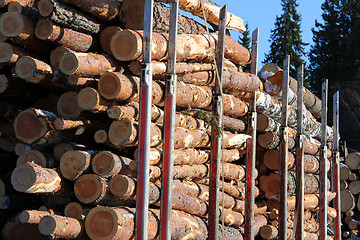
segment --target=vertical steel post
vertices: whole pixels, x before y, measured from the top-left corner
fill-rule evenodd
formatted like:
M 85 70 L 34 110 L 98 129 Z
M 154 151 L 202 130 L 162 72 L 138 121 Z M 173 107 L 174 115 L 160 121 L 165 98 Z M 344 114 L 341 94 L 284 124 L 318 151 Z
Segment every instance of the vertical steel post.
M 148 236 L 148 219 L 149 197 L 149 175 L 150 163 L 149 159 L 150 153 L 150 139 L 151 117 L 152 86 L 151 50 L 153 17 L 153 0 L 145 0 L 144 11 L 144 26 L 143 49 L 143 58 L 140 85 L 140 111 L 139 134 L 138 157 L 137 195 L 136 208 L 136 240 L 146 240 Z
M 255 199 L 254 195 L 255 177 L 256 151 L 256 134 L 257 124 L 256 101 L 256 92 L 253 92 L 250 98 L 249 106 L 248 129 L 248 134 L 252 137 L 247 140 L 247 151 L 246 174 L 245 189 L 246 193 L 245 198 L 245 239 L 250 240 L 254 239 L 254 209 Z M 257 72 L 258 46 L 259 27 L 252 34 L 252 49 L 251 72 L 256 75 Z
M 211 132 L 211 147 L 210 170 L 209 202 L 209 217 L 208 221 L 209 235 L 209 240 L 218 240 L 219 208 L 219 193 L 220 179 L 221 149 L 222 143 L 221 139 L 222 129 L 223 107 L 222 84 L 223 67 L 224 57 L 225 39 L 226 21 L 227 5 L 224 5 L 220 12 L 220 18 L 216 56 L 216 64 L 218 72 L 216 76 L 215 86 L 213 89 L 213 112 L 215 121 L 212 123 Z
M 341 209 L 340 200 L 341 202 L 340 195 L 340 169 L 339 164 L 340 160 L 339 145 L 339 92 L 336 92 L 333 97 L 333 155 L 332 170 L 333 176 L 332 180 L 333 184 L 333 189 L 331 190 L 337 194 L 334 200 L 334 208 L 336 209 L 337 215 L 335 218 L 334 227 L 334 240 L 341 240 Z
M 327 119 L 328 97 L 328 80 L 325 80 L 322 85 L 322 105 L 321 128 L 321 134 L 320 159 L 320 169 L 319 174 L 320 186 L 319 191 L 320 189 L 319 206 L 319 229 L 320 239 L 327 239 L 327 206 L 328 202 L 327 195 L 327 173 L 326 166 L 327 158 L 326 133 Z
M 279 239 L 282 240 L 287 239 L 287 198 L 288 176 L 288 116 L 288 99 L 289 79 L 290 57 L 289 54 L 283 62 L 284 69 L 283 72 L 282 104 L 281 132 L 280 140 L 280 144 L 279 175 L 279 199 L 280 197 L 279 206 Z
M 296 193 L 295 222 L 294 220 L 295 233 L 292 239 L 300 240 L 304 240 L 304 166 L 303 157 L 304 153 L 303 144 L 304 139 L 303 120 L 303 81 L 304 65 L 301 65 L 298 69 L 298 75 L 297 98 L 297 124 L 296 147 Z
M 176 64 L 176 53 L 178 13 L 178 0 L 171 0 L 170 5 L 170 23 L 169 38 L 168 51 L 167 74 L 165 89 L 165 113 L 163 129 L 163 144 L 162 165 L 163 169 L 162 176 L 161 200 L 160 213 L 160 240 L 171 240 L 171 224 L 172 202 L 172 186 L 174 154 L 174 141 L 175 123 L 176 101 L 176 91 L 177 77 L 175 68 Z

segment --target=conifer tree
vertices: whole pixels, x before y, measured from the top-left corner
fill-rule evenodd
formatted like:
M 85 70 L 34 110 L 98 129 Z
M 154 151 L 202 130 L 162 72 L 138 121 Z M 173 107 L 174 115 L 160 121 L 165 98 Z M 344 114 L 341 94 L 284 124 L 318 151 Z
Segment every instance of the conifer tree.
M 301 30 L 301 16 L 297 12 L 296 8 L 299 6 L 296 0 L 281 0 L 282 10 L 283 12 L 281 16 L 276 16 L 275 26 L 273 30 L 271 30 L 270 42 L 271 44 L 269 53 L 265 55 L 265 59 L 262 63 L 274 63 L 281 67 L 282 67 L 284 58 L 288 55 L 290 55 L 291 62 L 290 71 L 290 75 L 296 77 L 296 69 L 305 62 L 301 58 L 306 55 L 304 48 L 307 44 L 302 41 Z
M 245 25 L 246 31 L 242 33 L 242 36 L 239 36 L 239 40 L 238 41 L 241 45 L 250 50 L 251 50 L 251 39 L 249 30 L 249 26 L 247 22 L 246 23 Z M 250 64 L 247 65 L 243 67 L 244 72 L 250 72 L 250 68 L 251 68 Z

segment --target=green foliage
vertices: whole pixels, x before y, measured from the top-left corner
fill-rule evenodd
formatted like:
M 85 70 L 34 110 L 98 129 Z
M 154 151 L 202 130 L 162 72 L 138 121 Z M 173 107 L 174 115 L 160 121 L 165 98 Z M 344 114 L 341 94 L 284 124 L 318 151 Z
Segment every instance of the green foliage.
M 296 0 L 282 0 L 281 3 L 283 12 L 281 16 L 276 16 L 275 28 L 271 30 L 270 43 L 270 52 L 267 54 L 265 54 L 265 59 L 262 63 L 274 63 L 281 67 L 283 66 L 283 61 L 287 55 L 290 55 L 291 66 L 290 67 L 290 75 L 296 77 L 296 69 L 304 63 L 301 57 L 305 56 L 304 46 L 309 44 L 302 41 L 301 30 L 301 16 L 297 12 L 296 8 L 299 6 Z
M 242 36 L 239 36 L 239 40 L 238 41 L 241 45 L 250 50 L 251 50 L 251 39 L 250 35 L 249 26 L 247 22 L 246 21 L 245 28 L 246 26 L 246 31 L 242 33 Z M 251 71 L 251 67 L 249 63 L 248 65 L 244 66 L 243 69 L 245 72 L 249 72 Z

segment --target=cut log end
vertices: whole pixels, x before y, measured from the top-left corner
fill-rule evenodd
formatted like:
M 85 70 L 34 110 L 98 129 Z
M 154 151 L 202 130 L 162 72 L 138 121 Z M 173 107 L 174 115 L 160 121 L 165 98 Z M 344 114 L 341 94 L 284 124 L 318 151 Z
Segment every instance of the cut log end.
M 122 113 L 121 107 L 119 106 L 112 106 L 114 107 L 110 107 L 107 111 L 107 114 L 109 118 L 114 119 L 119 119 L 121 117 Z
M 62 57 L 60 61 L 59 67 L 61 71 L 65 74 L 70 75 L 75 73 L 79 66 L 79 61 L 77 57 L 74 53 L 70 52 L 66 52 Z
M 134 32 L 130 30 L 125 30 L 117 32 L 111 39 L 110 48 L 112 53 L 115 58 L 121 61 L 128 61 L 133 60 L 140 56 L 141 53 L 137 52 L 137 49 L 142 49 L 142 41 L 141 37 Z
M 258 114 L 257 117 L 257 130 L 260 131 L 265 131 L 269 124 L 269 121 L 267 116 L 262 114 Z
M 29 189 L 35 184 L 36 180 L 36 173 L 33 167 L 33 166 L 26 164 L 27 165 L 22 165 L 14 169 L 14 170 L 11 176 L 11 181 L 12 185 L 16 191 L 23 192 L 27 191 Z
M 0 77 L 0 94 L 4 92 L 5 92 L 8 87 L 9 82 L 7 77 L 5 76 L 7 75 L 1 74 Z M 1 48 L 0 50 L 1 52 Z
M 110 26 L 108 27 L 107 27 L 101 32 L 99 40 L 102 48 L 105 53 L 110 54 L 111 54 L 110 44 L 112 36 L 114 36 L 115 33 L 122 30 L 120 27 L 116 26 Z
M 63 177 L 70 180 L 74 180 L 76 179 L 89 167 L 91 155 L 89 153 L 81 151 L 71 151 L 64 153 L 60 161 L 60 171 Z
M 121 162 L 118 156 L 108 151 L 101 151 L 95 155 L 92 161 L 92 168 L 94 172 L 95 173 L 101 176 L 108 177 L 106 176 L 118 174 L 117 173 L 121 170 Z M 116 167 L 118 171 L 114 173 L 113 171 Z
M 62 57 L 65 53 L 70 52 L 71 50 L 67 48 L 62 46 L 59 46 L 50 52 L 50 62 L 53 67 L 59 67 L 60 61 Z
M 48 235 L 53 234 L 56 228 L 56 220 L 51 216 L 46 216 L 41 219 L 41 220 L 38 227 L 39 227 L 39 231 L 44 235 Z
M 123 198 L 128 198 L 132 196 L 133 196 L 136 190 L 136 182 L 135 182 L 130 178 L 126 176 L 122 175 L 116 175 L 110 180 L 109 187 L 111 193 L 116 196 Z
M 108 140 L 108 136 L 106 131 L 104 130 L 99 130 L 95 132 L 94 137 L 95 142 L 100 143 L 104 143 Z
M 10 61 L 13 55 L 13 49 L 11 45 L 9 43 L 1 42 L 0 45 L 0 63 L 5 63 Z
M 36 37 L 42 40 L 45 40 L 49 38 L 47 37 L 50 37 L 53 31 L 53 24 L 51 21 L 47 20 L 40 20 L 37 24 L 35 29 L 35 33 Z
M 21 14 L 20 14 L 16 12 L 7 12 L 3 14 L 0 20 L 0 30 L 3 35 L 7 37 L 15 37 L 19 35 L 22 31 L 24 26 L 24 22 Z
M 40 15 L 44 17 L 48 17 L 53 11 L 54 7 L 52 2 L 48 0 L 40 0 L 38 4 L 38 8 Z
M 22 165 L 29 163 L 27 162 L 32 162 L 42 167 L 46 167 L 47 162 L 45 157 L 40 151 L 31 149 L 33 150 L 31 150 L 27 151 L 21 155 L 19 157 L 17 161 L 16 166 L 18 167 Z
M 37 115 L 30 109 L 21 112 L 15 120 L 14 127 L 15 133 L 17 138 L 22 141 L 28 144 L 32 144 L 35 141 L 44 136 L 48 129 L 46 121 L 42 118 L 37 117 Z
M 84 215 L 82 214 L 83 210 L 82 206 L 79 203 L 75 202 L 69 202 L 71 203 L 67 204 L 64 210 L 64 215 L 67 217 L 71 217 L 79 220 L 83 220 L 84 219 Z
M 75 118 L 79 117 L 82 111 L 82 109 L 78 104 L 78 93 L 74 91 L 69 91 L 61 95 L 57 102 L 57 113 L 63 117 L 71 118 Z
M 15 67 L 15 71 L 17 76 L 23 79 L 27 79 L 33 77 L 36 69 L 36 64 L 34 60 L 30 57 L 24 56 L 25 57 L 21 57 L 16 63 Z
M 56 160 L 60 161 L 61 158 L 63 154 L 69 151 L 75 150 L 74 149 L 73 145 L 72 145 L 68 143 L 62 143 L 55 145 L 55 146 L 53 150 L 53 154 Z
M 81 90 L 78 95 L 78 103 L 80 107 L 84 109 L 89 110 L 93 108 L 98 104 L 99 104 L 100 99 L 100 95 L 99 94 L 95 89 L 88 87 Z
M 76 181 L 74 185 L 74 192 L 77 198 L 83 203 L 87 204 L 95 202 L 101 195 L 106 184 L 105 182 L 101 181 L 100 177 L 94 174 L 87 174 L 79 177 Z
M 88 236 L 92 239 L 112 239 L 115 237 L 118 230 L 118 218 L 115 212 L 111 208 L 100 206 L 92 209 L 87 216 L 85 220 L 85 229 Z
M 16 1 L 13 1 L 9 3 L 8 6 L 8 12 L 15 12 L 20 13 L 22 12 L 22 8 L 23 8 L 21 4 L 20 3 Z
M 122 145 L 128 142 L 128 141 L 132 134 L 132 125 L 133 125 L 131 121 L 127 119 L 121 119 L 123 120 L 114 121 L 110 126 L 108 134 L 109 138 L 110 141 L 115 145 Z
M 98 87 L 99 92 L 101 95 L 102 96 L 107 99 L 112 99 L 116 97 L 120 92 L 121 88 L 121 80 L 119 76 L 119 75 L 116 74 L 111 72 L 106 72 L 101 76 L 99 80 Z

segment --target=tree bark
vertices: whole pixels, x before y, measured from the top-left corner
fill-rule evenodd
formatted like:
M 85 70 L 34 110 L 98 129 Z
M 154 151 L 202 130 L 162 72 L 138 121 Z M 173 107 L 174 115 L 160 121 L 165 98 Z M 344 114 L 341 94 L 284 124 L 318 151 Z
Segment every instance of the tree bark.
M 28 210 L 23 210 L 19 215 L 19 220 L 21 223 L 38 224 L 43 217 L 46 216 L 53 214 L 53 212 L 49 210 L 49 211 Z
M 45 216 L 40 220 L 39 227 L 39 231 L 44 235 L 46 235 L 52 238 L 77 239 L 75 238 L 80 237 L 83 232 L 83 224 L 78 220 L 74 218 L 69 217 L 65 217 L 57 215 L 47 215 L 49 216 Z
M 218 35 L 212 34 L 210 38 L 206 35 L 183 35 L 178 35 L 177 42 L 177 61 L 181 62 L 182 61 L 209 62 L 213 60 L 210 48 L 214 46 Z M 142 45 L 143 31 L 125 30 L 124 31 L 118 32 L 114 35 L 111 41 L 111 51 L 115 58 L 122 61 L 141 60 L 142 58 Z M 235 64 L 240 65 L 247 65 L 250 61 L 250 52 L 230 37 L 226 35 L 225 40 L 225 57 L 227 58 Z M 153 42 L 152 59 L 164 61 L 167 60 L 167 54 L 168 36 L 167 34 L 153 33 Z M 123 51 L 126 46 L 127 52 Z
M 204 18 L 204 14 L 207 21 L 217 26 L 219 25 L 220 21 L 219 16 L 221 7 L 218 5 L 210 1 L 192 0 L 180 0 L 179 3 L 179 8 L 183 10 L 191 13 L 201 18 Z M 228 11 L 226 15 L 227 19 L 226 24 L 226 28 L 240 32 L 240 33 L 246 31 L 242 18 L 240 18 L 229 12 Z M 170 3 L 170 0 L 160 0 L 166 3 Z M 203 14 L 202 9 L 205 9 Z
M 6 12 L 1 16 L 0 25 L 0 30 L 3 35 L 11 39 L 11 41 L 18 44 L 27 49 L 34 51 L 38 54 L 44 55 L 48 55 L 51 49 L 51 45 L 47 43 L 36 38 L 35 33 L 35 23 L 29 18 L 23 15 L 16 12 Z M 41 48 L 38 47 L 41 46 Z
M 43 168 L 33 163 L 27 163 L 29 164 L 18 166 L 12 173 L 11 178 L 11 182 L 14 189 L 20 192 L 31 193 L 42 193 L 53 194 L 58 193 L 65 190 L 65 183 L 64 181 L 58 172 L 52 169 L 47 168 Z
M 84 32 L 91 34 L 96 34 L 100 32 L 103 26 L 99 21 L 78 10 L 75 9 L 70 6 L 60 3 L 54 0 L 40 0 L 38 4 L 38 9 L 42 17 L 47 17 L 55 23 L 61 25 L 66 26 L 77 31 Z
M 134 1 L 129 0 L 122 2 L 120 9 L 119 18 L 122 25 L 125 29 L 142 30 L 144 25 L 144 1 L 138 0 Z M 169 33 L 170 19 L 170 8 L 159 2 L 154 2 L 153 17 L 153 31 L 156 32 Z M 190 18 L 178 14 L 178 34 L 202 34 L 206 33 L 205 27 L 199 23 Z
M 111 177 L 119 173 L 127 175 L 136 177 L 137 173 L 138 172 L 132 171 L 129 167 L 129 165 L 132 160 L 128 158 L 116 155 L 113 153 L 109 151 L 100 151 L 93 157 L 92 162 L 92 168 L 94 172 L 95 173 L 103 177 Z
M 94 43 L 93 39 L 90 35 L 59 26 L 55 25 L 49 20 L 42 20 L 37 23 L 35 30 L 36 37 L 42 40 L 45 40 L 52 43 L 61 45 L 75 51 L 82 52 L 86 52 L 92 47 Z

